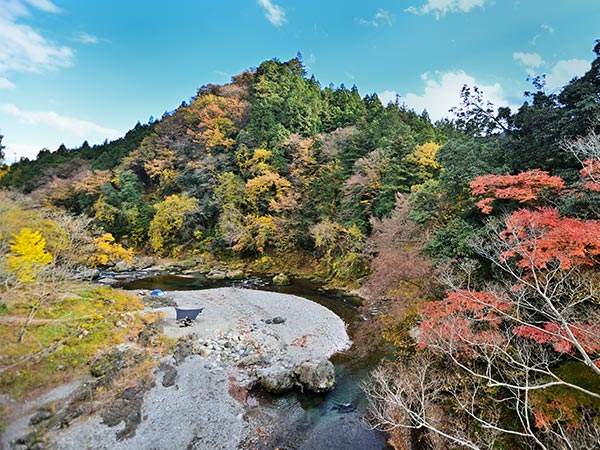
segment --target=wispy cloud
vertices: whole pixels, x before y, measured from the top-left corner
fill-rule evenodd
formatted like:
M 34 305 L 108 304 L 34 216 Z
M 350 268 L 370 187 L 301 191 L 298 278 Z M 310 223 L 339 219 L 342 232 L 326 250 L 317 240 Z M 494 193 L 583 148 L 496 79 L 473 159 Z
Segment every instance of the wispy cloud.
M 36 8 L 46 12 L 53 13 L 57 13 L 61 10 L 51 1 L 49 0 L 25 0 L 25 2 Z
M 14 89 L 15 87 L 14 83 L 13 83 L 9 80 L 5 78 L 0 77 L 0 89 Z
M 432 13 L 439 17 L 449 13 L 462 12 L 469 12 L 476 7 L 483 7 L 485 3 L 491 0 L 426 0 L 426 3 L 420 7 L 411 6 L 404 11 L 406 11 L 415 14 L 427 14 Z
M 74 33 L 73 40 L 75 42 L 85 44 L 97 44 L 106 40 L 93 35 L 83 32 L 79 31 Z
M 472 76 L 461 70 L 459 71 L 437 72 L 433 74 L 425 73 L 421 77 L 425 83 L 423 94 L 410 93 L 399 97 L 399 100 L 419 113 L 426 109 L 432 120 L 437 120 L 450 116 L 449 109 L 460 105 L 460 91 L 465 84 L 469 86 L 478 85 L 484 94 L 484 99 L 491 102 L 498 107 L 509 105 L 508 101 L 501 85 L 497 83 L 487 85 L 478 81 Z M 395 91 L 389 90 L 377 94 L 384 105 L 395 100 L 399 94 Z
M 279 6 L 272 3 L 271 0 L 257 0 L 258 4 L 264 9 L 266 13 L 266 17 L 274 26 L 279 27 L 287 22 L 285 11 Z
M 29 72 L 38 73 L 45 70 L 71 66 L 74 54 L 73 50 L 68 47 L 55 44 L 47 39 L 27 24 L 21 23 L 21 19 L 30 16 L 32 7 L 47 13 L 58 13 L 60 9 L 49 0 L 0 0 L 0 76 L 16 72 Z
M 513 55 L 513 59 L 520 62 L 524 65 L 531 68 L 537 68 L 541 66 L 544 62 L 541 56 L 537 53 L 514 52 Z
M 543 24 L 539 27 L 543 30 L 548 34 L 552 34 L 556 31 L 553 27 L 547 24 Z M 542 34 L 537 34 L 530 40 L 529 44 L 533 46 L 535 46 L 540 38 L 542 38 Z
M 555 29 L 551 26 L 546 24 L 542 24 L 541 27 L 544 30 L 550 33 L 554 33 L 555 31 Z
M 1 104 L 0 111 L 16 118 L 22 123 L 34 126 L 45 126 L 61 132 L 68 138 L 76 138 L 80 142 L 85 139 L 92 140 L 114 139 L 123 135 L 120 131 L 113 129 L 104 127 L 88 121 L 61 115 L 53 111 L 23 111 L 13 104 Z M 64 143 L 69 142 L 66 138 Z
M 394 17 L 390 12 L 380 8 L 378 8 L 375 15 L 373 19 L 366 19 L 362 18 L 357 21 L 362 25 L 366 25 L 374 27 L 378 27 L 383 24 L 390 26 L 392 26 L 393 21 Z

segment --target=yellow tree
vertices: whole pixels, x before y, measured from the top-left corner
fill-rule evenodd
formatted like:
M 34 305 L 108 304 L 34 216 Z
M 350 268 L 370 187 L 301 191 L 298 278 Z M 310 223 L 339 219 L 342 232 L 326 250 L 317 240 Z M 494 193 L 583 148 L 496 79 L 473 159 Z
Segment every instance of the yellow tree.
M 157 253 L 163 251 L 166 242 L 175 238 L 182 228 L 184 224 L 186 216 L 196 210 L 197 206 L 198 200 L 184 193 L 179 195 L 178 194 L 172 195 L 154 206 L 156 213 L 150 224 L 149 231 L 150 242 L 154 251 Z
M 439 173 L 441 169 L 441 164 L 436 160 L 437 151 L 441 148 L 439 144 L 432 142 L 427 142 L 422 145 L 417 145 L 413 151 L 406 157 L 406 160 L 417 165 L 419 169 L 419 174 L 423 180 L 431 179 Z
M 38 275 L 44 267 L 51 263 L 53 259 L 52 255 L 45 250 L 46 240 L 39 231 L 35 231 L 29 228 L 22 228 L 19 233 L 13 235 L 13 238 L 9 245 L 11 253 L 6 256 L 6 263 L 10 272 L 14 274 L 19 282 L 24 283 L 33 283 Z
M 121 244 L 115 243 L 115 239 L 110 233 L 106 233 L 95 239 L 94 242 L 96 249 L 95 253 L 92 257 L 92 265 L 96 266 L 99 265 L 106 265 L 110 262 L 116 262 L 122 260 L 130 264 L 133 259 L 133 249 L 125 249 Z

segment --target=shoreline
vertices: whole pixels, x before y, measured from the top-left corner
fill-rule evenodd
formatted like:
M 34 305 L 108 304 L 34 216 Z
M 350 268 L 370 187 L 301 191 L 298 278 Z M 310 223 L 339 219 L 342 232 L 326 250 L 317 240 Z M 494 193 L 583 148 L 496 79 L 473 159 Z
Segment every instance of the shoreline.
M 99 450 L 103 449 L 186 448 L 201 450 L 245 448 L 257 440 L 257 429 L 268 429 L 275 421 L 259 403 L 252 391 L 262 377 L 277 377 L 295 372 L 299 366 L 309 361 L 327 360 L 334 354 L 348 349 L 351 345 L 344 322 L 330 310 L 308 299 L 287 294 L 236 288 L 219 288 L 205 290 L 168 292 L 167 296 L 182 308 L 205 307 L 191 327 L 179 327 L 175 321 L 175 308 L 169 307 L 148 309 L 144 312 L 163 312 L 164 334 L 186 343 L 184 352 L 164 358 L 155 374 L 155 384 L 143 394 L 133 435 L 121 440 L 116 436 L 127 428 L 125 422 L 108 427 L 97 414 L 75 420 L 67 429 L 52 431 L 48 435 L 52 448 Z M 298 385 L 302 375 L 295 375 L 294 383 Z M 274 317 L 284 320 L 274 322 Z

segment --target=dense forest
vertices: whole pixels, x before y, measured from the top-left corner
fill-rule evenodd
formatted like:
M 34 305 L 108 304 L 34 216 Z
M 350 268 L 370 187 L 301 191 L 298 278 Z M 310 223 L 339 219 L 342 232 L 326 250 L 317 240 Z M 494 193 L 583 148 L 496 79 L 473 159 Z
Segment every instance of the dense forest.
M 383 106 L 375 94 L 361 97 L 357 88 L 326 86 L 307 76 L 300 56 L 285 62 L 273 59 L 236 76 L 227 85 L 203 85 L 192 99 L 158 120 L 136 126 L 120 139 L 100 145 L 40 152 L 37 158 L 0 168 L 2 283 L 25 301 L 2 305 L 0 314 L 31 313 L 31 319 L 13 336 L 20 344 L 36 313 L 57 314 L 64 305 L 57 299 L 50 301 L 49 287 L 34 291 L 32 286 L 50 286 L 87 266 L 110 266 L 135 254 L 246 265 L 257 271 L 299 273 L 359 291 L 364 298 L 363 352 L 378 346 L 391 355 L 368 387 L 374 424 L 390 433 L 395 448 L 490 448 L 593 449 L 600 443 L 600 346 L 598 272 L 600 248 L 600 45 L 597 41 L 591 69 L 556 92 L 546 92 L 543 77 L 537 77 L 518 111 L 488 103 L 477 86 L 464 86 L 453 119 L 432 123 L 426 111 L 416 112 L 398 102 Z M 119 297 L 80 315 L 104 338 L 109 331 L 97 326 L 108 313 L 132 309 Z M 15 381 L 2 369 L 0 380 L 4 385 Z

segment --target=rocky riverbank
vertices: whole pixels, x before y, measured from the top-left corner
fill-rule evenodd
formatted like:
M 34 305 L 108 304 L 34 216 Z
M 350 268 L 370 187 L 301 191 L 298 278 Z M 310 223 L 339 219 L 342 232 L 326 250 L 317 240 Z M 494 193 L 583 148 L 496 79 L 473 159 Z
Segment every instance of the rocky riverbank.
M 163 360 L 156 371 L 155 381 L 144 390 L 115 393 L 114 408 L 103 413 L 73 420 L 67 428 L 52 430 L 47 440 L 54 449 L 165 449 L 178 448 L 201 449 L 224 449 L 255 448 L 258 441 L 268 433 L 271 419 L 262 409 L 254 393 L 258 387 L 277 393 L 292 389 L 319 391 L 329 390 L 334 384 L 334 371 L 328 357 L 349 347 L 350 343 L 343 321 L 326 308 L 300 297 L 261 291 L 229 288 L 198 291 L 169 292 L 166 297 L 180 308 L 205 308 L 190 326 L 181 327 L 175 320 L 175 310 L 172 306 L 152 308 L 146 312 L 163 313 L 164 333 L 179 340 L 175 354 Z M 15 429 L 8 430 L 15 436 Z

